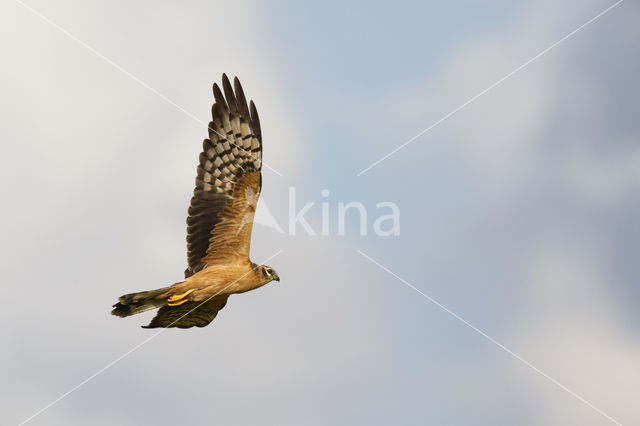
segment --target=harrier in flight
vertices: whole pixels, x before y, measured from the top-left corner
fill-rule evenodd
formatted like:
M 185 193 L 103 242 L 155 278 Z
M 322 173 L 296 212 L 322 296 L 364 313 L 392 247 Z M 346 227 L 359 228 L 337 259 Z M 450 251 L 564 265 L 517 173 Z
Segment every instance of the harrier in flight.
M 111 313 L 116 316 L 125 317 L 159 307 L 157 314 L 145 328 L 171 327 L 188 328 L 195 326 L 202 327 L 208 325 L 225 305 L 230 295 L 250 291 L 280 278 L 271 267 L 254 264 L 249 257 L 253 219 L 261 187 L 262 141 L 259 118 L 253 101 L 248 105 L 239 80 L 234 78 L 234 88 L 223 73 L 222 82 L 224 96 L 217 84 L 213 84 L 214 103 L 212 109 L 212 120 L 209 124 L 209 138 L 204 140 L 197 170 L 196 185 L 188 211 L 187 226 L 188 267 L 185 271 L 185 280 L 168 287 L 124 295 L 119 298 Z

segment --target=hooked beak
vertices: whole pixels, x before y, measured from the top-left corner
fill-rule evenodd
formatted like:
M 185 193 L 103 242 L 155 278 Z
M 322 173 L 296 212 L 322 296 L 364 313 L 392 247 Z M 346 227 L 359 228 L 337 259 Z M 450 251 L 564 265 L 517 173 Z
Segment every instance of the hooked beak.
M 273 281 L 274 280 L 279 282 L 280 280 L 279 276 L 277 275 L 273 277 Z

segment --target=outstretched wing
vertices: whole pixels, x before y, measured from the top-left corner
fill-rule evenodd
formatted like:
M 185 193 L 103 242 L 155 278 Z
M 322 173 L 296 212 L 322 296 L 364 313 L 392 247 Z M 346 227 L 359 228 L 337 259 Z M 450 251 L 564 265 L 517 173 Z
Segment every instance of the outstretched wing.
M 203 327 L 207 325 L 216 317 L 218 312 L 226 305 L 229 295 L 219 295 L 205 302 L 187 302 L 177 306 L 165 306 L 160 308 L 156 315 L 148 325 L 142 328 L 166 328 L 179 327 L 177 328 Z
M 187 225 L 187 235 L 188 267 L 184 274 L 187 278 L 212 263 L 227 263 L 231 256 L 248 255 L 254 211 L 261 187 L 262 143 L 259 119 L 253 101 L 248 105 L 239 80 L 235 77 L 233 89 L 225 73 L 222 79 L 224 95 L 216 83 L 212 86 L 215 100 L 212 109 L 212 120 L 209 124 L 209 138 L 204 140 L 197 170 L 196 185 L 188 212 Z M 253 203 L 249 205 L 241 205 L 248 202 Z

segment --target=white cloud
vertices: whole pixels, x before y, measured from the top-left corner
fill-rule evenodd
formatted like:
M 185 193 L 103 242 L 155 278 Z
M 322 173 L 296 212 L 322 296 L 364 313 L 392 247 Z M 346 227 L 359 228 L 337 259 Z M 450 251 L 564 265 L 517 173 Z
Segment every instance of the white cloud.
M 634 391 L 640 382 L 638 363 L 640 356 L 640 344 L 633 331 L 622 322 L 616 298 L 611 292 L 611 277 L 603 270 L 602 253 L 587 240 L 578 241 L 566 235 L 544 236 L 527 258 L 523 270 L 523 303 L 529 316 L 525 326 L 514 335 L 515 345 L 520 353 L 527 354 L 529 360 L 560 382 L 623 424 L 633 424 L 640 421 L 635 405 Z M 561 424 L 569 420 L 583 424 L 607 424 L 607 420 L 589 407 L 560 390 L 554 391 L 555 384 L 533 374 L 530 378 L 523 377 L 524 387 L 530 389 L 532 400 L 539 401 L 541 424 Z

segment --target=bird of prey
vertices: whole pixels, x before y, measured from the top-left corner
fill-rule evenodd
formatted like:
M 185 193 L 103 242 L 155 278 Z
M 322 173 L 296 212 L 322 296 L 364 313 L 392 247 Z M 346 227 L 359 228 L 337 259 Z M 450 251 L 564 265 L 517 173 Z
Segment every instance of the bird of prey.
M 121 318 L 159 307 L 157 314 L 145 328 L 171 327 L 188 328 L 195 326 L 202 327 L 208 325 L 225 305 L 230 295 L 253 290 L 274 280 L 279 281 L 278 274 L 270 267 L 253 263 L 249 258 L 252 227 L 254 215 L 261 188 L 262 138 L 258 113 L 252 100 L 248 106 L 240 81 L 235 77 L 233 88 L 226 74 L 222 75 L 222 84 L 224 95 L 217 84 L 213 84 L 214 103 L 212 107 L 212 120 L 209 124 L 209 138 L 204 140 L 202 152 L 199 157 L 195 190 L 188 209 L 187 228 L 187 247 L 188 267 L 185 271 L 185 280 L 168 287 L 123 295 L 113 307 L 112 314 Z

